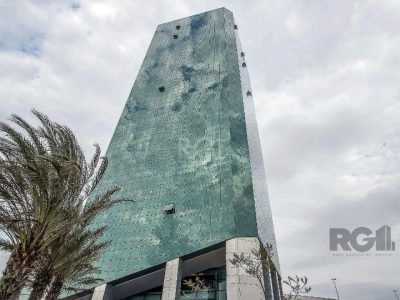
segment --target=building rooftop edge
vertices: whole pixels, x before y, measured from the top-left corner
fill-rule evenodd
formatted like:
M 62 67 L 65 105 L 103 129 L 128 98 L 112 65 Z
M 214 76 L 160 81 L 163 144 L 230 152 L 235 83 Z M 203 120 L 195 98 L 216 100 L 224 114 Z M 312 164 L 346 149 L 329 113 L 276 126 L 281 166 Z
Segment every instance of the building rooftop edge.
M 217 8 L 206 11 L 199 13 L 198 13 L 185 17 L 173 20 L 158 24 L 158 26 L 157 27 L 171 23 L 185 19 L 190 18 L 195 16 L 204 14 L 210 12 L 218 10 L 225 10 L 229 12 L 233 15 L 232 11 L 231 11 L 225 7 L 220 7 L 218 8 Z

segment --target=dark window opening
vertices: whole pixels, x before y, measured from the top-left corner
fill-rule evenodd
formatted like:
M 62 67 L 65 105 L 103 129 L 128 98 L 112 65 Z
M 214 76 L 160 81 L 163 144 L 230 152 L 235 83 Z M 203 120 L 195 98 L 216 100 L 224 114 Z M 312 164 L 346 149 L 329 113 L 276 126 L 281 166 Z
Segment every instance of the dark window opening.
M 246 95 L 249 96 L 251 96 L 253 94 L 249 91 L 247 91 Z
M 242 65 L 242 67 L 246 67 L 247 66 L 245 62 L 243 62 Z
M 174 214 L 175 212 L 175 204 L 171 203 L 173 204 L 168 204 L 164 206 L 164 209 L 163 209 L 166 214 Z
M 238 27 L 235 23 L 234 28 L 236 31 L 238 28 Z
M 165 87 L 164 86 L 160 86 L 159 89 L 160 92 L 164 92 L 165 91 Z
M 178 25 L 176 26 L 176 30 L 178 30 L 182 27 L 179 25 Z
M 178 39 L 178 35 L 173 35 L 174 40 L 175 39 Z

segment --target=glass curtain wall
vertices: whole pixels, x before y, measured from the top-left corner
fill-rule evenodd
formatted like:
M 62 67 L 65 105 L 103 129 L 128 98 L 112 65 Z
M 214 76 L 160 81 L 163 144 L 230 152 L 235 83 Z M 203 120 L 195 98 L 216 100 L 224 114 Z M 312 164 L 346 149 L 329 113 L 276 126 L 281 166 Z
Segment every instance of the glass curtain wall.
M 197 299 L 206 300 L 227 300 L 226 291 L 226 270 L 225 266 L 220 268 L 211 269 L 197 273 L 198 274 L 193 274 L 182 279 L 180 299 L 183 300 L 199 300 Z
M 180 300 L 227 300 L 226 291 L 226 268 L 224 267 L 209 269 L 183 278 L 181 286 Z M 125 300 L 161 300 L 162 296 L 162 287 L 157 287 L 157 288 L 132 296 L 122 299 Z

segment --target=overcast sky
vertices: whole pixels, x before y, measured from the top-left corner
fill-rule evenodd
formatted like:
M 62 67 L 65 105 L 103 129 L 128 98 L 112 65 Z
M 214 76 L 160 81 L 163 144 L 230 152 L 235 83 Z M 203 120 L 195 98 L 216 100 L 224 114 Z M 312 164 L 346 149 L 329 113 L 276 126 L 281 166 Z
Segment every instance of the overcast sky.
M 336 276 L 341 298 L 371 300 L 395 299 L 392 290 L 400 287 L 400 243 L 397 251 L 386 257 L 366 256 L 335 257 L 329 250 L 329 228 L 366 226 L 374 230 L 386 224 L 392 227 L 392 239 L 399 241 L 400 229 L 400 0 L 356 1 L 271 1 L 249 0 L 213 1 L 209 0 L 141 1 L 18 1 L 0 0 L 0 119 L 5 121 L 13 112 L 30 119 L 29 109 L 35 108 L 47 114 L 53 119 L 71 127 L 89 154 L 95 141 L 106 149 L 157 24 L 224 6 L 231 10 L 235 16 L 251 77 L 281 264 L 283 275 L 297 274 L 309 276 L 314 295 L 334 297 L 335 293 L 330 278 Z M 1 259 L 3 266 L 6 259 L 4 254 Z

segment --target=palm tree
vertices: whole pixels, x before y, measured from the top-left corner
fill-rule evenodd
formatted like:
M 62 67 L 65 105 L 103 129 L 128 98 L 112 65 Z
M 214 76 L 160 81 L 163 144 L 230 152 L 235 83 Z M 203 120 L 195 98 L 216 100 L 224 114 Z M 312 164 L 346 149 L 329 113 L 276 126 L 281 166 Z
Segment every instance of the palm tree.
M 85 228 L 81 226 L 78 226 L 50 248 L 40 261 L 34 272 L 34 279 L 29 300 L 39 300 L 45 295 L 48 300 L 57 298 L 63 290 L 77 292 L 83 288 L 97 284 L 101 279 L 94 277 L 99 270 L 94 266 L 94 262 L 96 261 L 103 250 L 108 246 L 109 242 L 100 240 L 106 227 L 94 229 Z
M 106 226 L 94 228 L 91 227 L 92 222 L 98 214 L 106 209 L 106 202 L 93 201 L 80 210 L 79 221 L 68 233 L 47 249 L 46 253 L 39 262 L 34 272 L 34 280 L 32 286 L 32 291 L 29 300 L 37 300 L 42 299 L 42 295 L 46 295 L 46 300 L 56 300 L 62 291 L 73 292 L 77 292 L 85 288 L 90 287 L 98 283 L 100 279 L 94 276 L 100 271 L 94 264 L 102 252 L 111 242 L 102 240 L 103 233 L 106 229 Z
M 87 162 L 84 154 L 71 130 L 67 127 L 51 121 L 44 115 L 34 110 L 33 114 L 37 117 L 41 125 L 36 129 L 16 114 L 11 117 L 12 122 L 23 130 L 22 133 L 3 122 L 0 123 L 0 228 L 6 235 L 7 239 L 0 239 L 0 249 L 12 252 L 0 281 L 0 299 L 6 299 L 13 300 L 17 298 L 37 263 L 55 245 L 64 239 L 68 232 L 78 224 L 84 228 L 97 214 L 124 200 L 116 200 L 112 197 L 120 188 L 113 187 L 103 193 L 96 196 L 88 207 L 84 209 L 84 205 L 90 193 L 94 190 L 104 174 L 108 163 L 107 159 L 100 156 L 101 152 L 99 146 L 95 144 L 96 150 L 91 160 Z

